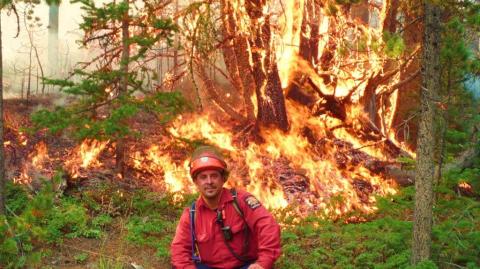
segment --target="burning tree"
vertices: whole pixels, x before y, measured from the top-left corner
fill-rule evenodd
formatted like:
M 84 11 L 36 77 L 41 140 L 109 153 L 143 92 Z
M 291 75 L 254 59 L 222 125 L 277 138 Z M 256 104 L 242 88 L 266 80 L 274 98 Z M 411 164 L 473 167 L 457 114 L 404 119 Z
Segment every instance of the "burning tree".
M 407 142 L 397 139 L 399 90 L 410 88 L 419 76 L 418 65 L 419 41 L 406 43 L 401 35 L 395 33 L 399 23 L 394 19 L 400 11 L 399 1 L 349 1 L 339 4 L 333 1 L 237 1 L 209 1 L 189 6 L 189 14 L 184 18 L 181 32 L 186 35 L 185 49 L 191 57 L 192 71 L 204 87 L 204 95 L 234 120 L 236 134 L 226 143 L 212 137 L 206 139 L 229 151 L 248 151 L 244 160 L 249 168 L 248 178 L 263 177 L 263 183 L 244 182 L 244 184 L 258 189 L 254 193 L 260 197 L 272 195 L 260 193 L 261 185 L 269 185 L 273 194 L 280 189 L 317 197 L 305 199 L 312 203 L 315 199 L 320 204 L 329 199 L 318 198 L 323 195 L 330 197 L 338 194 L 323 178 L 319 170 L 349 182 L 343 191 L 359 200 L 369 200 L 382 180 L 371 180 L 377 177 L 390 177 L 390 168 L 395 166 L 394 159 L 400 156 L 414 156 Z M 225 91 L 220 84 L 205 71 L 212 66 L 222 74 L 233 91 Z M 206 133 L 199 134 L 182 126 L 171 131 L 181 136 L 202 138 Z M 259 166 L 276 171 L 269 175 L 258 168 L 252 170 L 253 163 L 260 162 Z M 224 58 L 220 63 L 210 60 L 218 51 Z M 223 133 L 232 131 L 216 125 Z M 408 76 L 401 75 L 407 69 L 412 69 Z M 381 193 L 389 193 L 387 186 Z M 208 32 L 199 34 L 199 28 Z M 180 122 L 187 123 L 184 117 Z
M 419 50 L 406 51 L 402 39 L 396 34 L 383 33 L 384 28 L 395 30 L 395 22 L 385 19 L 387 11 L 396 14 L 395 3 L 374 4 L 369 2 L 363 6 L 368 15 L 365 22 L 356 15 L 353 3 L 337 5 L 328 1 L 322 4 L 317 1 L 290 1 L 283 5 L 274 1 L 220 1 L 220 17 L 222 24 L 216 26 L 221 28 L 218 44 L 210 46 L 210 51 L 205 51 L 198 45 L 200 37 L 192 43 L 193 60 L 200 68 L 196 68 L 198 77 L 206 85 L 207 93 L 224 111 L 234 119 L 241 122 L 251 121 L 256 117 L 256 126 L 273 126 L 287 132 L 289 127 L 284 96 L 310 109 L 310 114 L 317 115 L 328 114 L 343 121 L 357 121 L 363 136 L 375 139 L 383 139 L 386 146 L 397 152 L 402 147 L 397 141 L 392 127 L 394 119 L 398 89 L 417 77 L 418 72 L 403 81 L 397 81 L 400 72 L 414 63 Z M 201 71 L 207 64 L 205 54 L 211 53 L 220 46 L 227 72 L 226 78 L 243 99 L 243 108 L 230 107 L 222 101 L 222 91 Z M 195 19 L 202 17 L 202 12 L 211 8 L 207 6 L 196 15 Z M 195 25 L 200 22 L 193 19 L 188 23 Z M 197 28 L 187 25 L 187 30 Z

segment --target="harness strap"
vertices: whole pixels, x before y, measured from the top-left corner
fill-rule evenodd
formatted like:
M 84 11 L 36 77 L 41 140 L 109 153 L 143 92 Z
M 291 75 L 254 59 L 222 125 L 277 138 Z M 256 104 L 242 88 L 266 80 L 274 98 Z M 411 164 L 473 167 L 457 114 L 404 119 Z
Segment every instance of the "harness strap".
M 253 260 L 246 258 L 248 257 L 243 256 L 244 253 L 247 253 L 249 244 L 249 228 L 246 221 L 245 216 L 238 203 L 236 190 L 233 187 L 230 191 L 232 195 L 233 199 L 233 207 L 241 217 L 244 222 L 243 231 L 245 240 L 243 242 L 242 251 L 242 255 L 240 255 L 236 254 L 225 237 L 223 236 L 225 244 L 232 255 L 239 260 L 245 262 L 250 262 Z M 195 206 L 196 202 L 194 201 L 191 206 L 190 211 L 190 225 L 192 240 L 192 260 L 195 262 L 201 262 L 201 258 L 199 254 L 198 245 L 196 238 L 195 231 Z
M 195 210 L 196 212 L 195 205 L 195 200 L 192 204 L 189 213 L 190 211 L 190 226 L 192 241 L 192 247 L 191 245 L 192 251 L 192 260 L 195 262 L 200 262 L 201 260 L 199 253 L 198 248 L 195 231 Z
M 231 194 L 233 198 L 233 206 L 234 208 L 237 212 L 242 218 L 245 222 L 245 218 L 243 212 L 240 207 L 238 203 L 237 197 L 237 193 L 235 188 L 231 188 L 233 189 L 230 189 Z
M 237 192 L 235 188 L 231 188 L 230 191 L 232 195 L 233 199 L 233 206 L 239 215 L 240 215 L 244 222 L 243 231 L 245 240 L 244 240 L 242 248 L 242 254 L 248 253 L 247 252 L 249 248 L 249 228 L 246 221 L 245 216 L 239 205 L 237 197 Z M 240 259 L 238 260 L 247 261 L 244 259 Z

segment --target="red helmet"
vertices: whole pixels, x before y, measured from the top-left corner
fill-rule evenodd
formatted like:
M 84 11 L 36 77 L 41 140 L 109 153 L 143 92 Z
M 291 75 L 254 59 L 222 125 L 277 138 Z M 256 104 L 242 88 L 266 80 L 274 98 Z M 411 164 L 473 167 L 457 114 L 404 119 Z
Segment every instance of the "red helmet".
M 226 172 L 227 167 L 226 163 L 221 155 L 215 148 L 208 146 L 201 146 L 195 150 L 192 156 L 190 163 L 190 174 L 192 178 L 195 178 L 197 174 L 203 171 L 211 169 L 218 170 L 222 172 L 222 174 Z

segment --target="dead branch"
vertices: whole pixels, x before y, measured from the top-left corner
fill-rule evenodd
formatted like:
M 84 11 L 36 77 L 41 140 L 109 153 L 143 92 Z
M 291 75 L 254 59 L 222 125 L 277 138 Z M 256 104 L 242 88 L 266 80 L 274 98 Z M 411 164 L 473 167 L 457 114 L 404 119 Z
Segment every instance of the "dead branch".
M 216 86 L 214 81 L 210 79 L 206 73 L 203 64 L 202 66 L 199 60 L 195 60 L 194 66 L 195 64 L 195 72 L 198 76 L 204 85 L 206 89 L 206 93 L 215 104 L 228 115 L 233 119 L 239 122 L 246 122 L 246 118 L 242 115 L 236 111 L 225 102 L 221 98 L 218 93 L 219 92 Z
M 401 81 L 394 85 L 387 91 L 386 91 L 381 94 L 389 95 L 393 93 L 398 89 L 415 79 L 421 72 L 420 69 L 416 71 L 413 74 Z

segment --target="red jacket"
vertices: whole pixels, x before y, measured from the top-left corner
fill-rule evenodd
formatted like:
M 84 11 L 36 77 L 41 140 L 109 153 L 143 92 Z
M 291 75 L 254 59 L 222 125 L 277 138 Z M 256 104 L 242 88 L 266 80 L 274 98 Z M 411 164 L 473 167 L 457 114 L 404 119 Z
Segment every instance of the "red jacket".
M 250 194 L 244 191 L 238 190 L 237 199 L 239 206 L 243 212 L 248 226 L 250 230 L 249 250 L 245 256 L 251 258 L 266 269 L 272 268 L 273 263 L 279 257 L 281 252 L 280 239 L 280 228 L 271 214 Z M 199 198 L 196 202 L 195 225 L 195 229 L 198 246 L 202 263 L 210 267 L 230 269 L 243 265 L 243 262 L 235 258 L 230 252 L 225 244 L 220 225 L 216 223 L 216 210 L 212 210 L 208 208 L 203 199 Z M 186 208 L 181 217 L 171 247 L 172 264 L 175 269 L 194 269 L 195 265 L 191 258 L 192 254 L 191 248 L 192 242 L 190 227 L 190 221 L 189 208 Z M 228 190 L 224 188 L 221 197 L 218 209 L 223 210 L 224 220 L 225 226 L 230 226 L 233 234 L 233 239 L 229 242 L 235 253 L 242 255 L 242 248 L 245 237 L 243 230 L 244 221 L 235 209 L 233 205 L 233 199 L 232 194 Z

